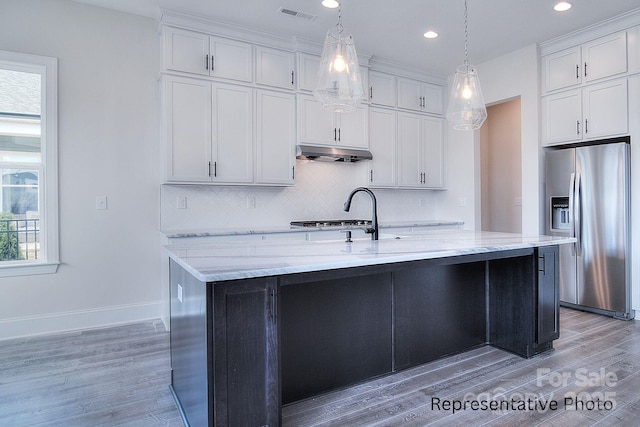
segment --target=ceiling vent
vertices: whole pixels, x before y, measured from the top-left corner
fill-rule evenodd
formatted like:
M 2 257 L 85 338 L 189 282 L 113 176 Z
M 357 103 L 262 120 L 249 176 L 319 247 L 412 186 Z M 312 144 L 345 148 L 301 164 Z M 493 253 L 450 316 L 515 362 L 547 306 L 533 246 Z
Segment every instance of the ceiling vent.
M 281 7 L 279 10 L 279 14 L 280 13 L 294 17 L 305 19 L 310 21 L 314 21 L 318 18 L 316 17 L 318 16 L 303 12 Z

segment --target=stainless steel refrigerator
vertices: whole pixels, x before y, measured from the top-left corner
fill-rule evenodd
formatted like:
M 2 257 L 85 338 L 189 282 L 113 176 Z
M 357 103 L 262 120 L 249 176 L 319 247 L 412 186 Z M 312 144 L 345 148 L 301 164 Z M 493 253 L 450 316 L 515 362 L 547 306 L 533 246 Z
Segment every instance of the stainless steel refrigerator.
M 546 149 L 545 156 L 546 234 L 576 237 L 576 244 L 560 245 L 560 295 L 561 305 L 608 315 L 622 319 L 632 319 L 630 268 L 631 259 L 630 186 L 630 150 L 629 137 L 610 140 Z

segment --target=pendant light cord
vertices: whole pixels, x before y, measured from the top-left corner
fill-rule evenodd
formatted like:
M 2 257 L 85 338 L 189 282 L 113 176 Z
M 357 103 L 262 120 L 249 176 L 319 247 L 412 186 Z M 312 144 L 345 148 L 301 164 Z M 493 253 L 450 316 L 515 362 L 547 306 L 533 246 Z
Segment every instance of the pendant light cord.
M 337 31 L 339 35 L 341 35 L 343 31 L 343 26 L 341 20 L 341 2 L 339 2 L 338 5 L 338 16 Z
M 464 34 L 465 40 L 465 59 L 464 63 L 467 70 L 467 72 L 469 68 L 468 53 L 468 11 L 467 0 L 465 0 L 464 5 L 464 26 L 465 36 Z

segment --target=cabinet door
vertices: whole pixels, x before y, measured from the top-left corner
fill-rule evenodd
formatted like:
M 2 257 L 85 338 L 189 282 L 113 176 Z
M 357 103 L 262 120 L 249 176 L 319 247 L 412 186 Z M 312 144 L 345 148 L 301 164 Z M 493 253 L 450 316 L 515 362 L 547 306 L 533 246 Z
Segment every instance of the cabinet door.
M 397 97 L 395 76 L 387 74 L 371 71 L 369 74 L 369 97 L 371 104 L 383 105 L 388 106 L 395 107 Z
M 168 27 L 164 27 L 163 57 L 164 69 L 168 70 L 185 72 L 202 75 L 209 75 L 209 36 L 201 33 Z
M 429 84 L 423 83 L 421 86 L 422 99 L 423 107 L 423 111 L 436 114 L 444 114 L 443 105 L 443 88 L 440 86 Z
M 395 187 L 397 184 L 397 170 L 396 166 L 397 148 L 397 133 L 396 129 L 397 117 L 397 112 L 390 110 L 382 109 L 371 107 L 369 114 L 369 121 L 370 149 L 374 158 L 369 161 L 368 180 L 372 187 Z
M 580 47 L 574 47 L 546 56 L 542 58 L 544 77 L 544 91 L 548 92 L 581 84 L 582 80 L 581 53 Z
M 346 113 L 334 113 L 334 125 L 337 129 L 337 139 L 336 144 L 342 146 L 362 148 L 369 148 L 368 129 L 368 106 L 364 105 L 356 108 L 354 111 Z
M 629 73 L 632 74 L 640 72 L 640 26 L 636 26 L 628 30 L 627 34 L 628 52 L 628 65 Z
M 545 144 L 550 144 L 571 141 L 581 139 L 581 105 L 582 103 L 580 90 L 575 90 L 545 97 L 543 100 L 543 136 Z
M 625 31 L 608 36 L 600 38 L 588 43 L 583 46 L 583 58 L 584 64 L 583 75 L 586 82 L 627 72 L 627 42 L 626 33 Z
M 587 87 L 583 91 L 584 138 L 592 138 L 627 133 L 628 129 L 627 83 L 627 79 L 619 79 Z
M 215 390 L 214 408 L 215 426 L 277 426 L 280 422 L 280 400 L 278 358 L 277 313 L 277 286 L 275 278 L 234 281 L 230 284 L 220 283 L 206 284 L 213 287 L 213 323 L 212 328 L 215 345 L 210 349 L 214 354 L 213 358 Z
M 232 85 L 214 84 L 212 92 L 213 97 L 212 142 L 213 151 L 211 173 L 214 182 L 223 183 L 248 183 L 253 181 L 253 89 Z
M 444 121 L 441 119 L 426 117 L 423 120 L 423 147 L 422 158 L 423 160 L 424 186 L 430 188 L 444 188 Z
M 423 109 L 423 101 L 421 89 L 421 82 L 415 80 L 403 78 L 398 78 L 397 85 L 397 107 L 419 111 Z
M 175 77 L 165 77 L 163 88 L 165 109 L 164 118 L 166 129 L 166 180 L 170 182 L 210 182 L 209 165 L 211 158 L 211 132 L 212 100 L 211 83 L 194 79 Z
M 264 85 L 292 90 L 295 86 L 294 73 L 294 66 L 295 62 L 293 53 L 276 49 L 261 47 L 256 47 L 256 83 Z
M 295 100 L 293 94 L 258 90 L 256 94 L 256 183 L 282 185 L 292 185 L 294 180 L 295 148 Z
M 253 80 L 253 64 L 252 45 L 222 38 L 210 37 L 211 54 L 210 64 L 209 66 L 212 76 L 228 79 L 250 82 Z
M 536 343 L 540 344 L 552 341 L 559 337 L 559 264 L 558 247 L 553 246 L 549 247 L 541 247 L 537 249 L 538 261 L 537 311 L 536 338 Z
M 324 109 L 320 103 L 312 95 L 298 95 L 297 101 L 298 123 L 298 140 L 300 143 L 315 144 L 335 144 L 334 136 L 337 136 L 337 129 L 334 134 L 333 117 L 332 113 Z
M 405 113 L 398 113 L 398 185 L 401 187 L 418 188 L 422 187 L 422 164 L 421 160 L 422 130 L 422 119 L 420 115 Z
M 297 84 L 299 90 L 312 91 L 315 89 L 317 77 L 317 73 L 320 62 L 320 57 L 313 55 L 301 53 L 298 53 L 298 78 Z

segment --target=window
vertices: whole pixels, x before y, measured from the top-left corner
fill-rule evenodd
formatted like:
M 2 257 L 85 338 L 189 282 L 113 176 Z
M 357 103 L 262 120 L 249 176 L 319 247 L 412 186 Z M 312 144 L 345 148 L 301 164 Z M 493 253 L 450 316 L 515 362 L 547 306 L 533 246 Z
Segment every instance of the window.
M 4 51 L 0 51 L 0 276 L 54 273 L 59 263 L 58 248 L 57 162 L 57 59 Z

